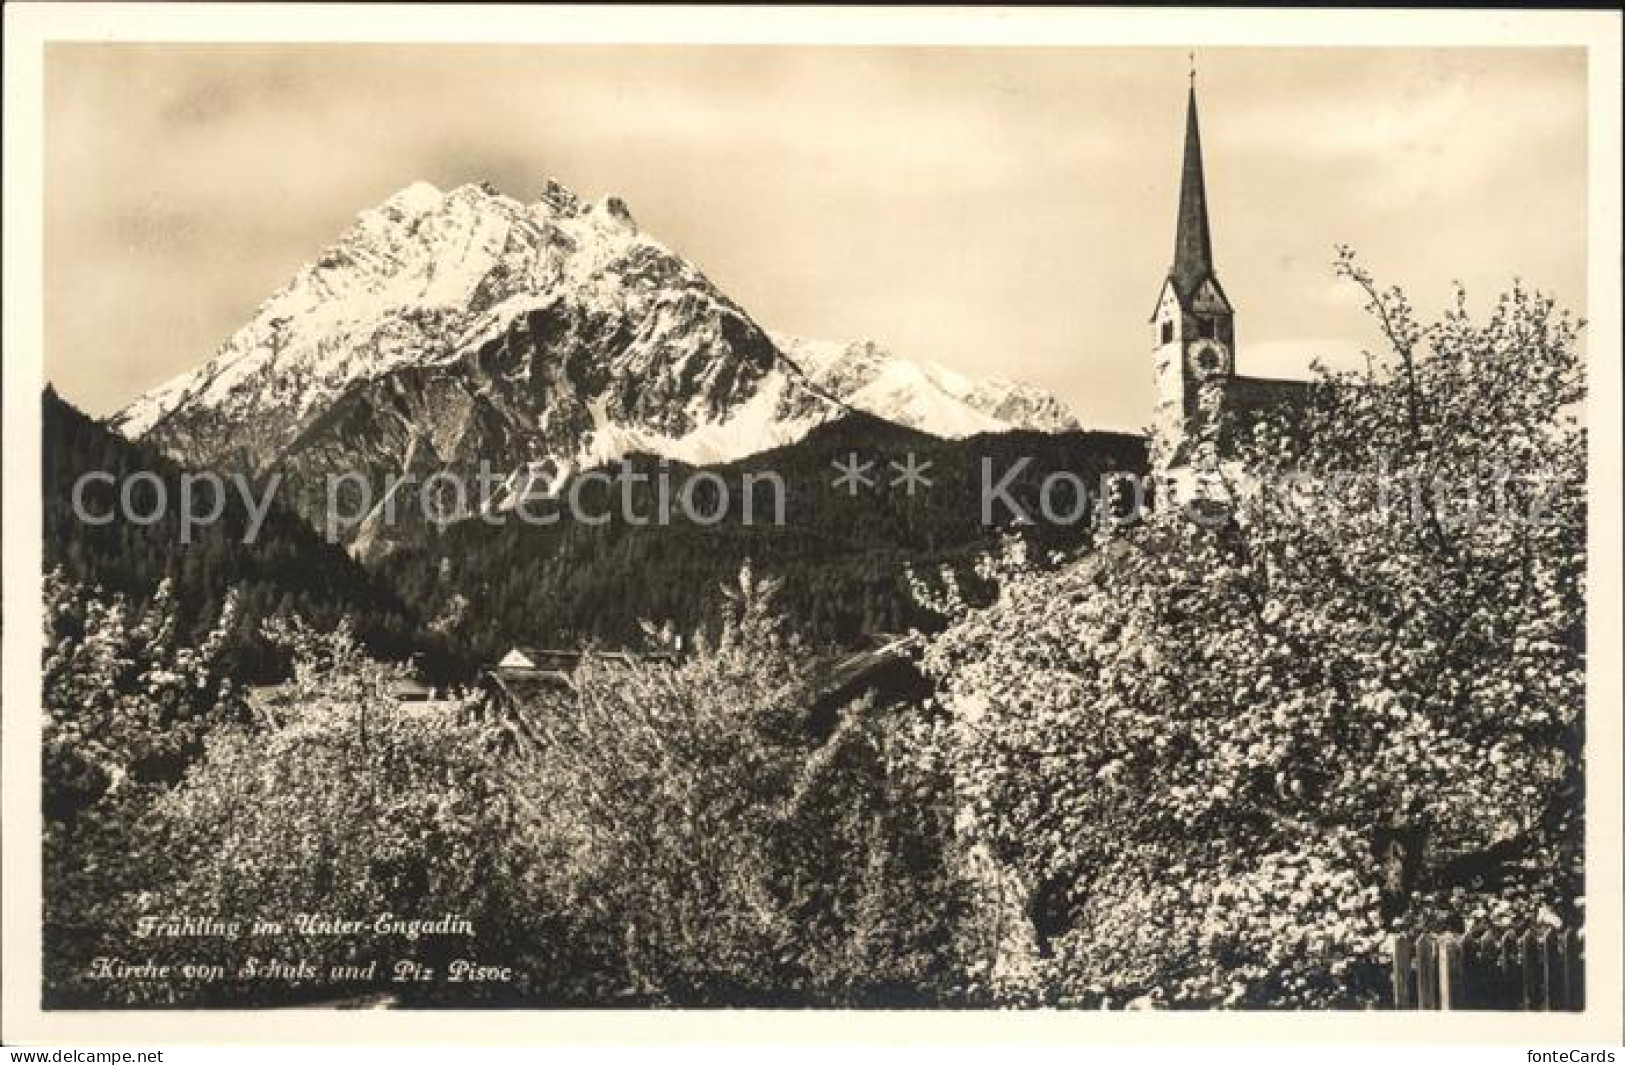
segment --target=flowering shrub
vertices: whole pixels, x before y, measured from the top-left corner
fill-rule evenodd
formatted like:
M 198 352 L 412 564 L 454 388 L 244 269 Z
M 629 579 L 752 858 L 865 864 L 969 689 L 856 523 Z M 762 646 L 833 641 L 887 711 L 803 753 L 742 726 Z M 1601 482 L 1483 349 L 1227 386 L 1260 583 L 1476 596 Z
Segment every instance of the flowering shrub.
M 773 603 L 778 582 L 756 578 L 747 565 L 727 593 L 718 637 L 695 636 L 695 649 L 676 664 L 584 662 L 573 677 L 573 693 L 526 724 L 538 739 L 513 772 L 525 797 L 519 839 L 535 855 L 539 890 L 570 930 L 577 997 L 585 1000 L 670 1004 L 902 1005 L 963 1000 L 970 993 L 961 943 L 962 889 L 941 849 L 951 840 L 942 770 L 920 759 L 907 714 L 885 719 L 862 704 L 847 708 L 831 736 L 821 738 L 809 727 L 808 710 L 818 684 L 817 655 L 790 631 Z
M 1471 322 L 1463 300 L 1437 324 L 1418 324 L 1399 292 L 1380 292 L 1346 255 L 1340 270 L 1365 290 L 1394 350 L 1363 374 L 1324 375 L 1311 404 L 1262 423 L 1237 444 L 1239 462 L 1227 468 L 1233 517 L 1219 525 L 1171 516 L 1119 531 L 1091 555 L 1058 569 L 1006 578 L 993 605 L 976 611 L 938 603 L 957 618 L 925 655 L 952 719 L 938 734 L 973 832 L 1024 884 L 1040 946 L 1028 969 L 1044 1000 L 1068 1004 L 1145 1002 L 1172 1006 L 1357 1005 L 1380 994 L 1380 946 L 1390 930 L 1579 921 L 1584 679 L 1584 439 L 1575 417 L 1584 395 L 1574 325 L 1545 299 L 1515 288 L 1482 325 Z M 1384 477 L 1404 476 L 1403 515 L 1376 505 Z M 1317 498 L 1352 473 L 1368 496 L 1351 501 Z M 1300 486 L 1284 502 L 1265 491 L 1289 472 Z
M 384 915 L 432 921 L 449 915 L 468 921 L 475 934 L 414 942 L 369 933 L 324 937 L 272 936 L 259 941 L 193 940 L 176 945 L 184 961 L 218 964 L 231 974 L 251 955 L 305 960 L 318 972 L 312 979 L 246 985 L 259 996 L 330 998 L 389 984 L 396 962 L 415 960 L 443 975 L 451 958 L 505 957 L 526 909 L 525 900 L 508 896 L 519 878 L 507 840 L 511 806 L 502 782 L 492 770 L 493 735 L 461 699 L 409 707 L 393 698 L 405 667 L 367 658 L 348 622 L 323 633 L 294 618 L 266 622 L 266 639 L 291 653 L 295 675 L 251 727 L 220 727 L 209 736 L 205 757 L 154 806 L 165 854 L 180 873 L 135 901 L 143 914 L 182 913 L 250 926 L 258 920 L 286 925 L 300 913 L 367 924 Z M 187 1002 L 242 1002 L 246 986 L 230 978 L 195 987 L 172 980 L 165 991 Z M 452 988 L 459 1003 L 477 1002 L 483 992 L 510 1001 L 527 987 L 522 978 L 494 987 L 467 985 Z M 348 986 L 328 979 L 332 965 L 375 965 L 375 980 Z M 444 992 L 443 978 L 426 993 Z
M 45 579 L 46 648 L 42 676 L 48 814 L 64 823 L 108 793 L 128 785 L 175 779 L 195 752 L 207 727 L 241 709 L 230 683 L 216 667 L 227 636 L 235 624 L 235 602 L 229 599 L 216 627 L 197 648 L 180 645 L 175 634 L 175 605 L 171 581 L 163 581 L 145 608 L 135 612 L 122 596 L 106 597 L 53 571 Z
M 235 602 L 229 599 L 216 626 L 197 647 L 183 646 L 175 634 L 175 605 L 171 583 L 164 581 L 147 604 L 137 611 L 122 597 L 106 595 L 53 571 L 45 576 L 42 746 L 44 935 L 48 986 L 68 1004 L 97 1000 L 102 990 L 83 981 L 90 958 L 128 930 L 131 898 L 168 874 L 168 863 L 152 836 L 151 804 L 163 788 L 177 780 L 200 751 L 209 728 L 240 715 L 242 703 L 218 666 L 224 645 L 236 621 Z

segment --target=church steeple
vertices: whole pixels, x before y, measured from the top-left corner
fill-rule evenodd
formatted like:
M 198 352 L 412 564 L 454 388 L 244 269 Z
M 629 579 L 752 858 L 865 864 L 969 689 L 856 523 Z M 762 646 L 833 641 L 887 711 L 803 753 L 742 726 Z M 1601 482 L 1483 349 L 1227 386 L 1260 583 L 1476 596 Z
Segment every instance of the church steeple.
M 1189 89 L 1174 260 L 1170 271 L 1182 298 L 1189 299 L 1195 287 L 1213 272 L 1212 252 L 1193 71 L 1192 85 Z
M 1222 442 L 1222 406 L 1234 368 L 1234 312 L 1215 274 L 1193 71 L 1187 104 L 1174 257 L 1152 318 L 1157 399 L 1152 428 L 1152 462 L 1155 469 L 1212 465 Z

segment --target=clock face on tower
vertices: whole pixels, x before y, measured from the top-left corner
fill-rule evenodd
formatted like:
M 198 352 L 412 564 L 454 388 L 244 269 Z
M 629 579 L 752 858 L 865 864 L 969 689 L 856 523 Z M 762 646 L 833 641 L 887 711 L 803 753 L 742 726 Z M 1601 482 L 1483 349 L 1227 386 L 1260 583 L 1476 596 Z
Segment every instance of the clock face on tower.
M 1210 339 L 1196 341 L 1189 349 L 1189 361 L 1194 375 L 1201 381 L 1225 374 L 1228 370 L 1229 353 L 1221 341 Z

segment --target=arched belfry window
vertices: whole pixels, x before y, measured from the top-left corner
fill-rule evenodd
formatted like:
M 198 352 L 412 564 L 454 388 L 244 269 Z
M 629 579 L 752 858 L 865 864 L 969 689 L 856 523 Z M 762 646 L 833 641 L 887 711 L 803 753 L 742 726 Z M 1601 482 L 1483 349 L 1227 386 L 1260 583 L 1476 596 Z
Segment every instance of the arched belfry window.
M 1161 325 L 1161 343 L 1165 344 L 1173 341 L 1173 322 L 1170 320 L 1164 320 Z

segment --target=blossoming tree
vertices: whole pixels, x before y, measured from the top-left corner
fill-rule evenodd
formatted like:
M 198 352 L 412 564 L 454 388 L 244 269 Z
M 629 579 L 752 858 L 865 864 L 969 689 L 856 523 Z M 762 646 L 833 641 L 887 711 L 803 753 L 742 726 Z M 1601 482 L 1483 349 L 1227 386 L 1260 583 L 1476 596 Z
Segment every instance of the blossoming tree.
M 1461 297 L 1437 322 L 1420 322 L 1398 290 L 1381 291 L 1345 251 L 1338 271 L 1365 292 L 1390 349 L 1358 373 L 1321 373 L 1310 402 L 1237 432 L 1225 514 L 1167 515 L 1113 531 L 1082 560 L 1003 581 L 996 603 L 978 611 L 943 602 L 956 619 L 925 656 L 951 717 L 938 737 L 955 769 L 967 823 L 1025 889 L 1039 947 L 1027 971 L 1042 997 L 1059 1003 L 1272 1006 L 1358 1004 L 1381 996 L 1380 961 L 1388 932 L 1578 923 L 1581 918 L 1585 532 L 1583 398 L 1578 325 L 1546 298 L 1516 286 L 1478 323 Z

